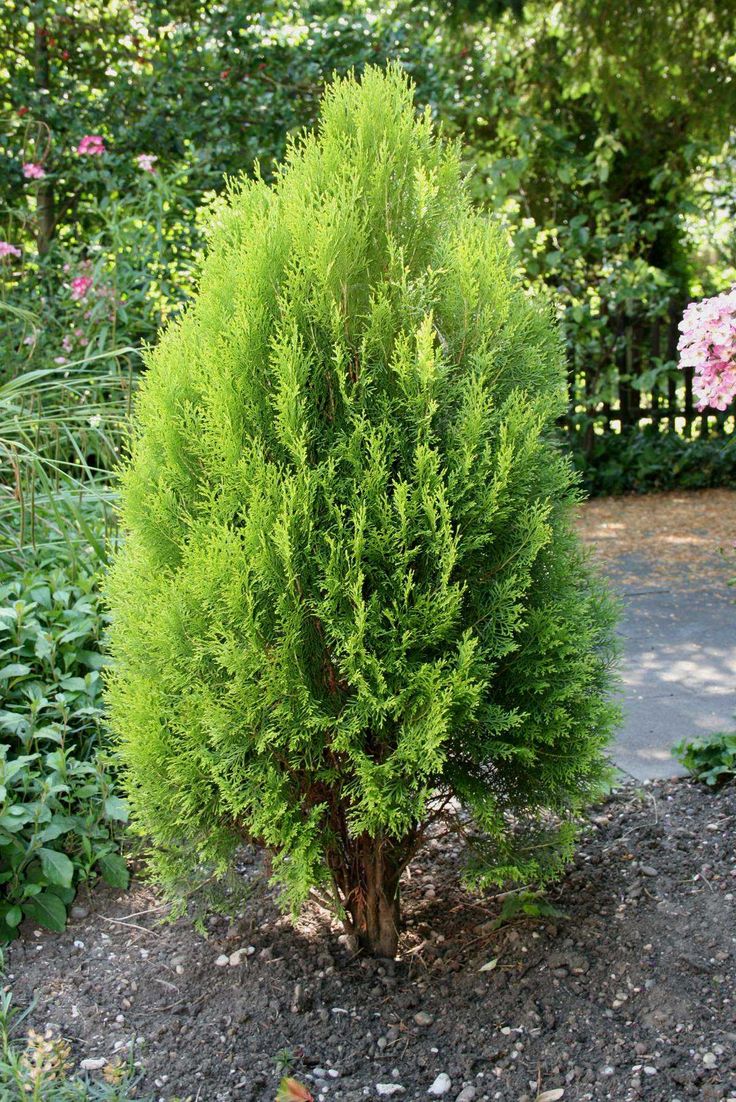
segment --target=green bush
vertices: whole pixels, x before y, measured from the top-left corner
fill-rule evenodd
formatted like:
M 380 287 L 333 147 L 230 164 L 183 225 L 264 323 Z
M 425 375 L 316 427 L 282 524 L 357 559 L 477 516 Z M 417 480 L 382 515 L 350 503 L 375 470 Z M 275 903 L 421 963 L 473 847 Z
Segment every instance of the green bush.
M 720 785 L 736 777 L 736 732 L 718 732 L 710 735 L 680 742 L 673 749 L 674 755 L 696 778 L 711 786 Z
M 269 847 L 286 902 L 296 908 L 314 885 L 328 888 L 350 931 L 370 950 L 386 955 L 396 950 L 400 875 L 434 822 L 453 815 L 456 799 L 472 817 L 476 859 L 469 875 L 479 884 L 549 877 L 571 851 L 576 810 L 597 787 L 615 710 L 608 701 L 612 609 L 580 556 L 568 520 L 578 496 L 569 462 L 553 441 L 553 424 L 566 406 L 561 342 L 548 310 L 535 304 L 512 279 L 506 242 L 496 225 L 472 213 L 456 149 L 436 138 L 428 114 L 415 119 L 411 90 L 397 70 L 367 69 L 362 82 L 336 81 L 325 97 L 318 132 L 294 143 L 272 189 L 259 179 L 233 186 L 215 216 L 198 298 L 151 354 L 123 488 L 126 541 L 110 579 L 114 659 L 109 700 L 138 825 L 157 845 L 157 869 L 170 881 L 200 861 L 223 866 L 245 836 Z
M 573 432 L 569 437 L 576 467 L 580 470 L 584 488 L 591 495 L 614 495 L 629 492 L 699 489 L 733 485 L 736 480 L 736 438 L 731 435 L 688 439 L 673 432 L 660 431 L 653 426 L 620 433 L 608 431 L 594 437 L 591 450 L 585 451 L 580 444 L 581 436 Z
M 17 560 L 0 556 L 0 941 L 13 937 L 24 917 L 51 929 L 62 930 L 78 883 L 100 873 L 112 885 L 125 886 L 128 872 L 118 852 L 120 825 L 127 817 L 127 807 L 118 794 L 102 744 L 103 710 L 101 695 L 101 638 L 106 619 L 98 591 L 99 574 L 77 561 L 73 545 L 58 541 L 37 552 L 19 572 Z

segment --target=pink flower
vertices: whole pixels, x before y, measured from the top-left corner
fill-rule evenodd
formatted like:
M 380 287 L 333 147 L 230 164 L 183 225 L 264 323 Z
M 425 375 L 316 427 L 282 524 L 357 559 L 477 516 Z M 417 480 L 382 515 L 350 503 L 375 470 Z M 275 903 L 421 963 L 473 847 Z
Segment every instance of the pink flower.
M 5 241 L 0 240 L 0 258 L 11 256 L 19 257 L 22 255 L 20 249 Z
M 694 367 L 693 390 L 699 411 L 708 406 L 724 412 L 736 396 L 736 285 L 730 291 L 698 303 L 690 303 L 686 309 L 679 325 L 681 335 L 678 345 L 681 367 Z
M 70 284 L 71 290 L 71 298 L 77 301 L 83 299 L 93 285 L 93 278 L 86 276 L 78 276 L 73 279 Z
M 81 155 L 103 155 L 106 151 L 104 142 L 102 137 L 98 135 L 84 135 L 77 146 L 76 152 Z
M 143 172 L 152 173 L 155 171 L 154 166 L 158 158 L 154 155 L 141 153 L 136 158 L 137 165 Z
M 44 178 L 46 174 L 43 166 L 39 163 L 34 163 L 24 163 L 22 167 L 24 177 L 27 179 L 40 179 Z

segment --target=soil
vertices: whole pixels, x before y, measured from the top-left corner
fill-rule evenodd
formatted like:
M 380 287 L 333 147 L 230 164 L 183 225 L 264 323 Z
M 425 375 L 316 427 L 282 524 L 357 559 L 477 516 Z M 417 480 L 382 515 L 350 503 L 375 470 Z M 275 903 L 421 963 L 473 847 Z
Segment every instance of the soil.
M 255 854 L 245 854 L 243 872 L 254 880 L 252 894 L 236 920 L 210 917 L 205 937 L 186 919 L 162 925 L 164 910 L 151 888 L 137 883 L 126 894 L 97 888 L 87 900 L 78 899 L 70 927 L 59 936 L 28 927 L 8 955 L 16 1003 L 36 1003 L 25 1024 L 61 1033 L 72 1041 L 75 1061 L 112 1060 L 132 1051 L 142 1071 L 136 1096 L 209 1102 L 273 1102 L 284 1066 L 318 1098 L 343 1102 L 389 1096 L 404 1102 L 435 1097 L 516 1102 L 550 1099 L 671 1102 L 736 1098 L 736 784 L 715 793 L 688 780 L 670 780 L 621 789 L 593 811 L 570 872 L 545 898 L 561 913 L 512 921 L 496 929 L 501 899 L 465 893 L 456 879 L 460 856 L 453 837 L 436 837 L 410 870 L 404 884 L 405 929 L 396 963 L 358 958 L 318 903 L 310 904 L 296 926 L 280 914 Z
M 736 533 L 736 491 L 723 488 L 698 491 L 675 491 L 653 494 L 591 499 L 580 507 L 577 529 L 584 543 L 591 547 L 605 574 L 617 585 L 625 588 L 658 587 L 681 589 L 715 589 L 726 599 L 733 596 L 726 587 L 736 572 L 734 557 L 734 537 Z

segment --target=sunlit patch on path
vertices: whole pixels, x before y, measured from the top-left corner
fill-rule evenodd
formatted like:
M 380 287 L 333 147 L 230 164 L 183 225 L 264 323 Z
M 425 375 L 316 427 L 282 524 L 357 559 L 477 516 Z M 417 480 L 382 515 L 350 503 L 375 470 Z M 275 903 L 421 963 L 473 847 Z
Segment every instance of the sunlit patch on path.
M 613 753 L 620 767 L 637 777 L 667 776 L 681 770 L 670 754 L 672 745 L 684 738 L 736 726 L 736 590 L 728 585 L 736 570 L 733 542 L 736 538 L 736 491 L 722 489 L 592 500 L 582 507 L 578 524 L 583 541 L 590 547 L 624 603 L 620 632 L 623 645 L 623 701 L 625 716 Z

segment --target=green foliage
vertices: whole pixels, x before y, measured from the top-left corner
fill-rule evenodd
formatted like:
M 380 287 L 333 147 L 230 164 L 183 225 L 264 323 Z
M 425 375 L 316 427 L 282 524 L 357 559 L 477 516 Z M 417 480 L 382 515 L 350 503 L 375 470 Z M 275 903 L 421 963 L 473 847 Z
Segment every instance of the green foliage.
M 7 485 L 0 484 L 0 547 L 22 560 L 25 548 L 37 549 L 62 543 L 72 558 L 93 553 L 100 563 L 106 558 L 105 539 L 111 534 L 110 489 L 103 474 L 116 462 L 123 423 L 130 396 L 130 379 L 116 370 L 104 370 L 111 356 L 103 353 L 86 363 L 43 368 L 25 372 L 0 384 L 0 459 L 9 477 Z
M 1 0 L 8 17 L 0 23 L 0 108 L 7 122 L 0 144 L 0 186 L 8 197 L 1 235 L 25 248 L 22 261 L 2 264 L 6 301 L 22 312 L 37 295 L 45 298 L 44 325 L 13 323 L 0 338 L 3 372 L 48 365 L 55 359 L 152 339 L 160 321 L 184 299 L 193 285 L 189 255 L 199 247 L 199 230 L 190 211 L 210 189 L 220 190 L 223 173 L 251 172 L 257 161 L 268 180 L 289 136 L 313 123 L 322 88 L 331 73 L 396 58 L 418 83 L 420 97 L 467 145 L 473 197 L 502 214 L 515 243 L 520 270 L 531 288 L 553 288 L 573 371 L 573 408 L 580 415 L 595 416 L 624 376 L 661 384 L 674 373 L 674 350 L 666 335 L 689 293 L 724 290 L 734 266 L 733 138 L 728 123 L 736 106 L 735 85 L 730 76 L 736 40 L 736 11 L 731 4 L 662 1 L 623 8 L 612 0 L 574 3 L 445 0 L 413 6 L 399 0 L 378 6 L 351 0 L 316 0 L 298 7 L 272 0 L 256 9 L 242 1 L 141 3 L 60 0 L 40 5 Z M 70 300 L 69 278 L 90 270 L 100 293 L 81 303 Z M 84 133 L 101 133 L 107 146 L 103 157 L 77 155 L 75 147 Z M 135 156 L 155 151 L 158 161 L 153 175 L 140 171 Z M 44 180 L 24 179 L 22 163 L 42 163 Z
M 735 223 L 734 190 L 728 186 L 734 147 L 728 121 L 736 108 L 736 86 L 729 76 L 736 39 L 736 10 L 733 5 L 660 2 L 626 6 L 605 0 L 566 4 L 526 3 L 523 18 L 477 19 L 442 44 L 443 80 L 455 90 L 454 103 L 440 105 L 440 113 L 466 134 L 475 171 L 473 196 L 502 213 L 514 240 L 523 277 L 534 287 L 552 287 L 564 327 L 572 373 L 573 405 L 593 413 L 609 400 L 619 378 L 672 370 L 676 358 L 668 330 L 678 319 L 689 293 L 699 287 L 722 291 L 728 284 L 728 265 L 714 252 L 715 228 Z
M 696 778 L 711 786 L 720 785 L 736 777 L 736 732 L 718 732 L 710 735 L 682 741 L 673 748 L 674 755 Z
M 567 918 L 566 914 L 559 909 L 540 892 L 524 890 L 510 893 L 504 898 L 499 916 L 492 924 L 491 929 L 498 929 L 519 919 L 538 918 Z
M 415 120 L 410 90 L 397 71 L 367 70 L 362 83 L 336 82 L 325 97 L 319 131 L 292 144 L 274 185 L 243 181 L 213 210 L 212 240 L 197 299 L 150 355 L 123 492 L 125 543 L 110 580 L 114 668 L 109 697 L 138 826 L 156 840 L 160 873 L 183 844 L 195 860 L 224 862 L 245 834 L 270 847 L 286 902 L 297 907 L 313 885 L 330 884 L 358 930 L 371 919 L 360 908 L 393 904 L 401 870 L 422 841 L 425 826 L 458 799 L 495 844 L 475 878 L 482 883 L 545 876 L 572 843 L 569 820 L 598 785 L 615 709 L 607 702 L 612 612 L 577 549 L 568 520 L 578 496 L 569 463 L 552 440 L 552 427 L 565 405 L 562 347 L 547 308 L 529 299 L 514 280 L 502 231 L 472 212 L 455 147 L 438 141 L 427 115 Z M 545 837 L 525 850 L 524 837 Z M 550 812 L 564 820 L 555 832 Z
M 30 557 L 20 572 L 16 560 L 0 558 L 0 940 L 14 936 L 24 917 L 50 929 L 62 930 L 78 883 L 99 874 L 117 888 L 127 885 L 127 869 L 118 851 L 122 823 L 127 819 L 127 807 L 118 794 L 103 745 L 102 665 L 101 638 L 106 620 L 98 591 L 98 576 L 90 565 L 81 565 L 61 541 Z
M 75 204 L 76 225 L 67 227 L 48 253 L 35 256 L 29 251 L 20 263 L 0 267 L 0 305 L 7 323 L 0 328 L 1 379 L 54 364 L 60 375 L 74 363 L 102 375 L 95 385 L 95 396 L 105 395 L 105 376 L 116 370 L 125 377 L 137 363 L 131 352 L 142 342 L 154 340 L 159 327 L 193 287 L 192 257 L 201 242 L 189 175 L 182 171 L 168 174 L 139 172 L 121 195 L 121 181 L 106 158 L 96 169 L 101 195 L 94 194 Z M 72 281 L 81 277 L 90 280 L 89 289 L 80 297 L 75 295 Z
M 434 17 L 430 7 L 389 4 L 376 9 L 364 4 L 318 0 L 295 7 L 272 0 L 258 7 L 241 0 L 212 5 L 193 0 L 145 0 L 134 7 L 119 0 L 48 0 L 42 5 L 2 0 L 0 26 L 0 110 L 9 123 L 0 142 L 0 188 L 9 196 L 13 222 L 36 237 L 40 249 L 68 226 L 86 226 L 85 205 L 108 197 L 115 205 L 138 187 L 140 175 L 134 156 L 155 153 L 165 173 L 186 169 L 190 197 L 221 186 L 223 175 L 251 169 L 257 160 L 266 174 L 283 153 L 287 136 L 313 121 L 322 89 L 332 72 L 400 56 L 428 87 L 432 81 L 432 49 L 425 21 Z M 103 159 L 74 152 L 83 134 L 101 134 L 108 150 Z M 23 179 L 22 162 L 43 163 L 47 176 L 37 184 Z M 46 217 L 47 196 L 53 196 L 52 212 Z
M 573 434 L 572 439 L 574 461 L 581 473 L 584 488 L 591 495 L 615 495 L 630 492 L 648 492 L 678 489 L 702 489 L 736 484 L 736 441 L 732 435 L 701 437 L 687 439 L 674 432 L 658 431 L 654 426 L 622 433 L 604 432 L 593 436 L 590 448 L 583 449 L 580 434 Z

